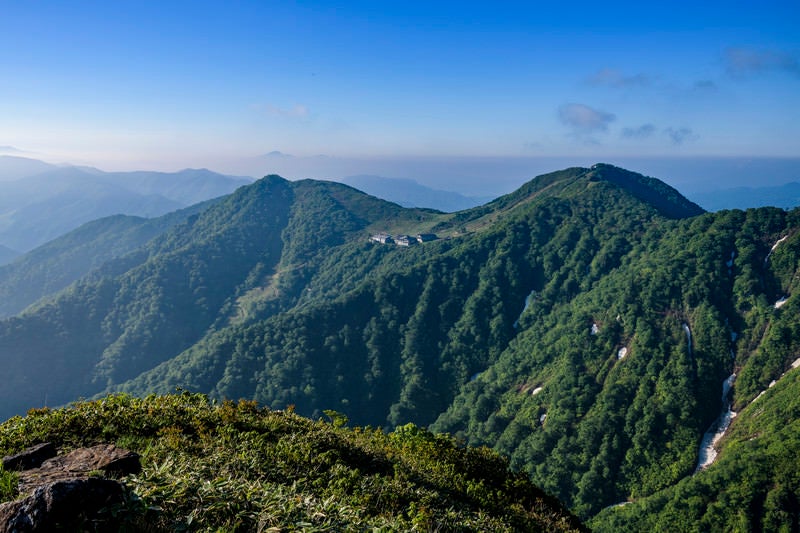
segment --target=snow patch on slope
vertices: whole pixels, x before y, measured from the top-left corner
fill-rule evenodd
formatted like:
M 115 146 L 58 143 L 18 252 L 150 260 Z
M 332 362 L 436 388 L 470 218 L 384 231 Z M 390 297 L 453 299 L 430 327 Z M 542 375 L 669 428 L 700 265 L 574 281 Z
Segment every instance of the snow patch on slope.
M 778 240 L 771 248 L 770 251 L 766 257 L 764 261 L 765 266 L 767 264 L 770 257 L 777 247 L 788 238 L 788 234 Z
M 713 463 L 717 456 L 716 445 L 726 432 L 732 420 L 736 417 L 737 413 L 732 410 L 731 403 L 728 398 L 730 393 L 731 388 L 737 375 L 734 373 L 724 380 L 722 386 L 722 401 L 723 407 L 722 412 L 704 435 L 701 441 L 697 466 L 695 472 L 699 472 Z

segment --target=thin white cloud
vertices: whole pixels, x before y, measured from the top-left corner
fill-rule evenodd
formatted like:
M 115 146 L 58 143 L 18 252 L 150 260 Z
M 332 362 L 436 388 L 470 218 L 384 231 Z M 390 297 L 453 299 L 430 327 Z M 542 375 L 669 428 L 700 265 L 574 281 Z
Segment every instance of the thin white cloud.
M 800 62 L 796 56 L 783 51 L 747 48 L 741 47 L 725 49 L 724 58 L 728 73 L 735 77 L 745 77 L 754 76 L 771 72 L 784 72 L 800 78 Z
M 621 134 L 622 138 L 635 139 L 645 139 L 650 137 L 656 132 L 656 128 L 653 124 L 647 123 L 635 128 L 626 127 L 622 129 Z
M 697 140 L 699 137 L 692 129 L 685 127 L 678 128 L 668 127 L 663 130 L 663 133 L 668 136 L 674 145 L 681 145 L 685 143 Z
M 304 105 L 300 104 L 296 104 L 292 107 L 288 109 L 278 107 L 268 103 L 265 110 L 270 114 L 276 116 L 292 118 L 307 118 L 309 115 L 309 109 Z
M 296 104 L 289 108 L 284 108 L 271 104 L 253 104 L 250 108 L 260 113 L 264 113 L 271 116 L 292 119 L 305 119 L 310 117 L 310 111 L 308 107 L 302 104 Z
M 626 75 L 616 69 L 608 68 L 604 68 L 591 75 L 587 80 L 589 84 L 597 86 L 605 86 L 615 88 L 626 88 L 640 86 L 646 86 L 653 82 L 651 78 L 645 74 L 641 73 L 630 75 Z
M 594 109 L 586 105 L 577 103 L 569 103 L 561 106 L 558 111 L 560 121 L 572 129 L 574 134 L 581 136 L 589 135 L 598 132 L 604 132 L 608 130 L 608 125 L 617 118 L 614 114 L 599 110 Z

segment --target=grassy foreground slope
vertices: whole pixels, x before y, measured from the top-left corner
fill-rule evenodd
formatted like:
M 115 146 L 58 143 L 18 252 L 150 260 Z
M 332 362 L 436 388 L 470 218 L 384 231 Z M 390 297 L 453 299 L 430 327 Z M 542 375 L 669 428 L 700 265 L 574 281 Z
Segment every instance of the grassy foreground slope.
M 505 460 L 487 448 L 462 448 L 446 436 L 436 436 L 409 423 L 390 434 L 367 428 L 346 428 L 342 415 L 330 412 L 331 422 L 313 421 L 294 414 L 291 410 L 279 411 L 258 408 L 254 402 L 211 404 L 205 395 L 183 394 L 138 398 L 116 395 L 95 401 L 75 403 L 71 408 L 31 410 L 26 417 L 15 417 L 0 425 L 0 455 L 16 452 L 38 442 L 51 441 L 62 450 L 109 441 L 142 454 L 143 472 L 124 481 L 131 491 L 126 508 L 113 511 L 125 514 L 131 530 L 164 531 L 273 531 L 296 530 L 331 531 L 363 531 L 369 529 L 416 531 L 581 531 L 583 526 L 554 499 L 545 495 L 523 475 L 511 473 Z

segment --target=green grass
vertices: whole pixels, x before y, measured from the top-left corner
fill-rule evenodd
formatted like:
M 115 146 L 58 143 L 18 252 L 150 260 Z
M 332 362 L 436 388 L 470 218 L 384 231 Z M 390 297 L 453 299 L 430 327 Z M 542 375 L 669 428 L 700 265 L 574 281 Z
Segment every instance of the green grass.
M 7 471 L 0 466 L 0 502 L 12 501 L 17 495 L 17 490 L 18 476 L 16 473 Z
M 411 424 L 389 434 L 379 430 L 345 427 L 346 419 L 338 413 L 331 414 L 332 423 L 305 419 L 291 412 L 262 409 L 250 402 L 212 404 L 205 396 L 185 393 L 140 399 L 122 395 L 76 404 L 68 408 L 31 410 L 26 417 L 15 417 L 0 425 L 0 454 L 14 453 L 38 442 L 50 441 L 63 450 L 108 441 L 142 454 L 142 473 L 124 480 L 130 491 L 126 506 L 112 511 L 125 514 L 129 529 L 155 531 L 191 530 L 196 531 L 365 531 L 563 531 L 580 529 L 580 524 L 553 499 L 544 495 L 522 475 L 509 472 L 506 460 L 486 448 L 463 448 L 447 436 L 436 436 Z

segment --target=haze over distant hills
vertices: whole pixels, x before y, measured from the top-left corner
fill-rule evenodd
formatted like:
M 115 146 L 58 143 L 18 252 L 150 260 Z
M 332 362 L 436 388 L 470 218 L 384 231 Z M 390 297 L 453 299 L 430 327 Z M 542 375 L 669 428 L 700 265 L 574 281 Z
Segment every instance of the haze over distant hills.
M 368 175 L 346 176 L 336 180 L 356 188 L 373 196 L 394 202 L 404 207 L 416 207 L 431 208 L 446 212 L 451 212 L 463 210 L 483 204 L 493 199 L 492 197 L 474 197 L 462 195 L 457 192 L 438 190 L 424 186 L 411 179 L 390 178 Z
M 225 172 L 259 177 L 273 172 L 289 179 L 311 179 L 339 180 L 344 176 L 367 175 L 409 178 L 424 186 L 439 190 L 452 191 L 471 197 L 495 197 L 511 192 L 537 175 L 572 166 L 592 166 L 599 157 L 582 155 L 568 156 L 505 157 L 499 156 L 361 157 L 337 157 L 325 155 L 300 156 L 275 151 L 256 157 L 219 163 Z M 658 178 L 691 197 L 695 194 L 739 187 L 772 187 L 800 180 L 800 157 L 707 157 L 693 156 L 671 157 L 645 157 L 602 155 L 602 161 Z
M 12 155 L 4 155 L 0 151 L 0 182 L 16 180 L 59 168 L 58 166 L 34 159 Z
M 487 197 L 471 197 L 448 191 L 442 191 L 426 187 L 410 179 L 387 178 L 376 176 L 351 176 L 335 180 L 350 185 L 371 195 L 397 203 L 405 207 L 425 207 L 450 212 L 466 209 L 489 202 L 493 198 Z M 788 209 L 800 206 L 800 182 L 791 182 L 779 186 L 769 187 L 750 187 L 726 188 L 710 191 L 690 193 L 686 196 L 705 209 L 711 211 L 717 211 L 725 209 L 745 209 L 770 206 Z
M 0 247 L 0 264 L 7 263 L 18 255 L 61 235 L 85 222 L 113 214 L 153 217 L 211 198 L 221 196 L 252 180 L 248 178 L 227 176 L 204 169 L 188 169 L 172 173 L 144 171 L 124 172 L 105 172 L 91 167 L 61 166 L 17 155 L 0 155 Z M 560 158 L 512 159 L 505 162 L 483 157 L 472 161 L 431 158 L 425 161 L 381 162 L 321 156 L 296 157 L 279 152 L 272 152 L 257 159 L 258 165 L 267 171 L 286 170 L 291 175 L 320 174 L 406 207 L 424 207 L 452 212 L 483 204 L 494 196 L 476 195 L 469 191 L 505 190 L 526 168 L 531 171 L 542 164 L 559 162 Z M 779 182 L 800 172 L 800 167 L 794 159 L 759 160 L 747 159 L 641 159 L 633 162 L 643 167 L 659 170 L 658 176 L 676 168 L 680 177 L 669 180 L 680 190 L 709 210 L 756 207 L 770 205 L 787 208 L 798 204 L 800 186 Z M 373 174 L 359 174 L 336 178 L 337 173 L 365 168 L 394 168 L 411 173 L 418 171 L 428 180 L 389 178 Z M 732 184 L 753 183 L 753 176 L 761 183 L 778 185 L 730 188 Z M 482 178 L 494 168 L 510 173 L 493 179 Z M 431 187 L 431 183 L 441 183 L 441 188 Z
M 173 173 L 151 172 L 105 172 L 89 167 L 58 166 L 31 159 L 11 156 L 0 156 L 0 244 L 18 253 L 26 252 L 87 222 L 110 215 L 121 214 L 149 217 L 158 216 L 212 198 L 228 194 L 240 186 L 250 183 L 250 179 L 223 175 L 203 169 L 188 169 Z
M 5 246 L 0 245 L 0 265 L 4 264 L 11 261 L 20 254 L 19 253 Z

